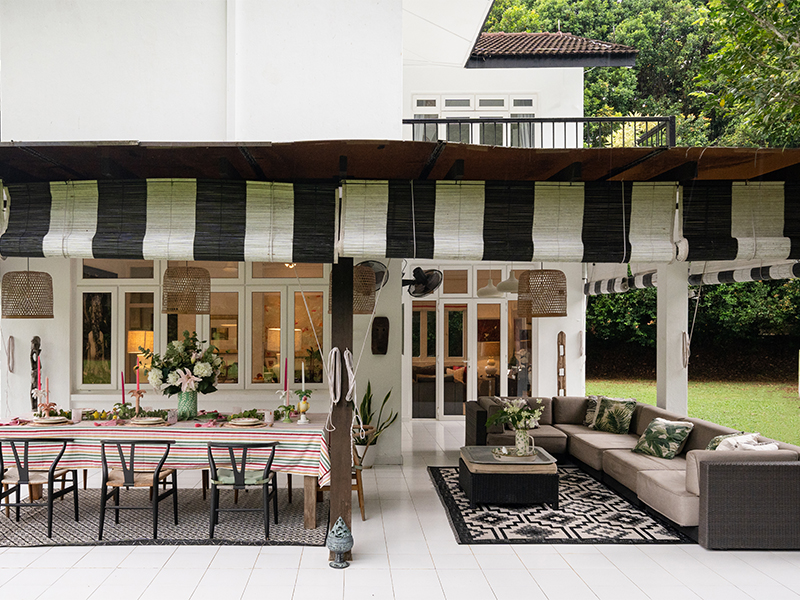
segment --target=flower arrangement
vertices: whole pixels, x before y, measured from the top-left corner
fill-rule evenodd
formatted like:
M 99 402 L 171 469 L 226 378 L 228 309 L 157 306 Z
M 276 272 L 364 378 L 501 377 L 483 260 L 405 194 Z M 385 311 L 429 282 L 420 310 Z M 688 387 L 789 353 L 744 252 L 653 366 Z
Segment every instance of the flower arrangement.
M 181 392 L 196 391 L 205 394 L 215 392 L 222 361 L 215 353 L 216 349 L 212 344 L 203 351 L 202 346 L 205 342 L 198 341 L 196 332 L 183 331 L 184 340 L 171 342 L 163 356 L 140 347 L 146 358 L 151 358 L 151 366 L 147 373 L 149 382 L 157 392 L 170 396 Z
M 542 406 L 538 406 L 534 409 L 530 408 L 525 398 L 510 398 L 501 400 L 503 407 L 488 417 L 486 424 L 488 426 L 508 423 L 513 430 L 527 430 L 536 427 L 544 409 Z M 541 405 L 541 400 L 537 400 L 537 404 Z

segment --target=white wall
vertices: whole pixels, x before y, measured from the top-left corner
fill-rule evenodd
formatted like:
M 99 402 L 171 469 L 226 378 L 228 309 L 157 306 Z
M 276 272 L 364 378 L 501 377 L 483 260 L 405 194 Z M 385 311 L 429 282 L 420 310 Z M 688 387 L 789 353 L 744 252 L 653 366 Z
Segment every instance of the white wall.
M 70 351 L 70 316 L 72 309 L 72 272 L 69 259 L 35 259 L 30 259 L 30 271 L 46 271 L 52 276 L 54 297 L 54 319 L 1 319 L 0 326 L 3 347 L 7 350 L 9 337 L 14 336 L 13 372 L 9 372 L 6 350 L 2 351 L 2 363 L 0 370 L 2 381 L 0 404 L 0 418 L 4 419 L 31 412 L 30 390 L 31 382 L 31 366 L 30 361 L 31 339 L 38 335 L 41 340 L 42 384 L 44 388 L 44 378 L 49 377 L 50 382 L 51 400 L 61 407 L 69 407 L 70 387 L 64 383 L 70 381 L 71 356 Z M 0 273 L 27 269 L 27 259 L 18 258 L 3 260 Z
M 586 297 L 584 293 L 583 265 L 576 263 L 544 263 L 543 268 L 561 270 L 567 276 L 567 317 L 533 318 L 533 335 L 536 342 L 533 346 L 532 377 L 532 396 L 548 397 L 557 395 L 557 336 L 560 331 L 564 331 L 566 338 L 566 396 L 581 396 L 585 394 L 585 331 Z
M 373 355 L 371 351 L 371 331 L 369 327 L 370 315 L 354 315 L 353 350 L 354 360 L 357 360 L 366 336 L 366 343 L 357 374 L 357 402 L 360 402 L 369 381 L 373 392 L 373 409 L 376 414 L 385 395 L 391 390 L 391 395 L 384 413 L 384 419 L 391 410 L 401 414 L 402 385 L 401 356 L 403 327 L 401 297 L 402 261 L 376 258 L 389 266 L 390 273 L 388 282 L 381 291 L 375 316 L 384 316 L 389 318 L 390 325 L 388 350 L 386 355 Z M 382 434 L 376 447 L 368 449 L 369 454 L 377 450 L 375 457 L 376 464 L 402 464 L 401 443 L 402 425 L 400 416 L 397 421 Z
M 0 5 L 0 56 L 2 60 L 2 140 L 49 141 L 98 140 L 192 141 L 252 140 L 283 141 L 310 139 L 399 138 L 401 130 L 402 60 L 402 0 L 340 0 L 284 2 L 239 0 L 1 0 Z

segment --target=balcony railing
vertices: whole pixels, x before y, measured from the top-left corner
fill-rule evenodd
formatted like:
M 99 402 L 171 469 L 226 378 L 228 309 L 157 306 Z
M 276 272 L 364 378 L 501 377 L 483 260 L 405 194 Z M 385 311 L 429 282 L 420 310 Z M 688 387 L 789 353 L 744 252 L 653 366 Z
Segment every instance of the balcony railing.
M 445 140 L 449 142 L 547 149 L 627 147 L 647 147 L 658 148 L 675 146 L 675 117 L 664 117 L 518 118 L 460 118 L 404 119 L 402 124 L 411 125 L 413 141 L 434 141 Z

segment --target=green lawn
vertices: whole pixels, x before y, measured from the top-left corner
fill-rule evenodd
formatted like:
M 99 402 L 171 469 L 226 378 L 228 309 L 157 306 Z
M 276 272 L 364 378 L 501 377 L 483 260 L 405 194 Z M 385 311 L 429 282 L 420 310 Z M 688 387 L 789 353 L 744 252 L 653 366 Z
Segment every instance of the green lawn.
M 800 445 L 800 402 L 797 387 L 783 384 L 713 382 L 689 382 L 689 416 L 699 418 L 749 432 L 759 432 L 764 436 Z M 656 405 L 656 382 L 648 380 L 586 380 L 586 393 L 619 397 L 631 397 L 648 404 Z

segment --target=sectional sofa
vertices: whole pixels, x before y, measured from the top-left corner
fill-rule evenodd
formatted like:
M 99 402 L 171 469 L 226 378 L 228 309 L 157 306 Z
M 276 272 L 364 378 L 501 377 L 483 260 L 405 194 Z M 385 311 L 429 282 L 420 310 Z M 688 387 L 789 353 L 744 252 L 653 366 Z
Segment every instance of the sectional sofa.
M 532 432 L 536 444 L 562 460 L 567 458 L 637 505 L 644 505 L 676 525 L 687 535 L 708 549 L 800 549 L 800 447 L 777 441 L 778 450 L 759 451 L 707 450 L 708 443 L 717 436 L 738 433 L 737 430 L 698 419 L 684 417 L 647 404 L 636 403 L 627 434 L 614 434 L 593 430 L 583 424 L 589 403 L 586 397 L 527 398 L 531 406 L 541 399 L 544 410 L 539 427 Z M 633 448 L 650 423 L 657 417 L 671 421 L 692 422 L 693 427 L 680 453 L 671 460 L 632 452 Z M 514 445 L 514 434 L 502 426 L 486 426 L 487 417 L 502 407 L 498 397 L 480 397 L 478 401 L 468 402 L 466 412 L 466 445 Z M 774 442 L 759 436 L 758 442 Z

